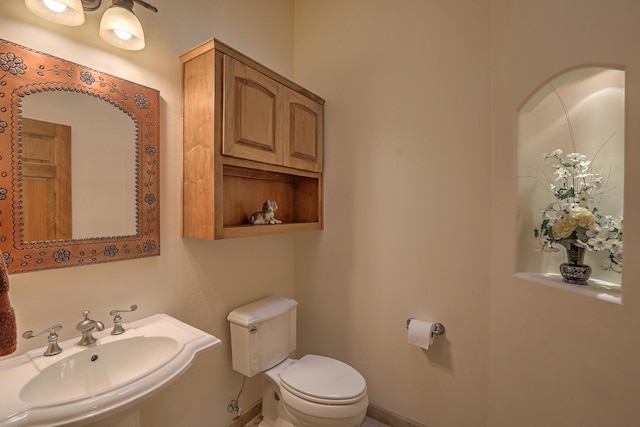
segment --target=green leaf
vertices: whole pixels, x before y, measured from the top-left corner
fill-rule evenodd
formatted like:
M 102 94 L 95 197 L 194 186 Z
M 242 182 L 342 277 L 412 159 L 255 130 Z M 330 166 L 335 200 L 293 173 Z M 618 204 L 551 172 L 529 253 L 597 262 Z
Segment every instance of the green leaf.
M 575 231 L 576 237 L 579 240 L 586 243 L 589 239 L 589 238 L 586 234 L 587 229 L 586 229 L 583 227 L 577 227 Z
M 559 189 L 556 193 L 556 198 L 563 200 L 575 196 L 574 188 L 572 187 L 568 189 L 563 188 Z

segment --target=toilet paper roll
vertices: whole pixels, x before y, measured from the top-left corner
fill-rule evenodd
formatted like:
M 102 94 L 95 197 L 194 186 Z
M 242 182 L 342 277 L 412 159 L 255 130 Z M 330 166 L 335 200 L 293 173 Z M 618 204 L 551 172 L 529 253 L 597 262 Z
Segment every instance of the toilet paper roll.
M 413 319 L 411 319 L 408 326 L 408 343 L 422 348 L 428 350 L 434 339 L 435 324 L 429 322 Z

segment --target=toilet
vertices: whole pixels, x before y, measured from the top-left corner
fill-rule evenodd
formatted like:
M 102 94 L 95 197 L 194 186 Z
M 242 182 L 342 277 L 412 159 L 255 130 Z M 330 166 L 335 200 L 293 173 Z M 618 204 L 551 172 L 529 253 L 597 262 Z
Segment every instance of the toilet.
M 276 297 L 268 297 L 234 309 L 228 316 L 230 326 L 233 370 L 250 377 L 260 374 L 265 378 L 262 405 L 262 420 L 258 427 L 357 427 L 364 421 L 368 405 L 366 382 L 360 373 L 346 363 L 328 357 L 316 355 L 306 355 L 297 360 L 288 357 L 296 347 L 296 314 L 297 302 L 291 299 Z

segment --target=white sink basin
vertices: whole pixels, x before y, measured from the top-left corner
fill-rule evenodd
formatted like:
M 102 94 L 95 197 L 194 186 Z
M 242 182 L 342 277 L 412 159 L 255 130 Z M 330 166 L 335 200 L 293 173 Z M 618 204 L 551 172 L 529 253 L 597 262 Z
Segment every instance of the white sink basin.
M 146 337 L 137 336 L 106 343 L 63 359 L 44 369 L 27 383 L 20 392 L 20 397 L 23 401 L 44 404 L 58 402 L 99 393 L 116 385 L 125 383 L 136 377 L 157 367 L 176 353 L 177 340 L 166 337 Z
M 119 413 L 132 411 L 147 399 L 165 387 L 188 369 L 198 352 L 220 344 L 219 339 L 164 314 L 158 314 L 125 325 L 125 334 L 115 336 L 110 335 L 108 330 L 93 334 L 99 340 L 89 347 L 77 346 L 78 338 L 59 344 L 64 349 L 59 355 L 43 357 L 44 347 L 0 362 L 0 383 L 3 389 L 0 405 L 0 426 L 23 426 L 30 425 L 47 426 L 70 425 L 78 426 L 90 424 Z

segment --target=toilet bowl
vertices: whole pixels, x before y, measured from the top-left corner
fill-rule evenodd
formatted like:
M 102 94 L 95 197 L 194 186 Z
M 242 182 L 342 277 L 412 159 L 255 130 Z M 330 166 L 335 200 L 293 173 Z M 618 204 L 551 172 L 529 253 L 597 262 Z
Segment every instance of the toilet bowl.
M 356 370 L 341 361 L 319 355 L 306 355 L 299 360 L 287 359 L 275 367 L 263 373 L 267 382 L 263 396 L 263 420 L 259 427 L 282 427 L 286 426 L 305 427 L 352 427 L 359 426 L 365 418 L 368 405 L 368 399 L 365 380 Z
M 265 380 L 262 403 L 262 420 L 259 427 L 357 427 L 365 420 L 368 404 L 366 381 L 358 371 L 344 362 L 324 356 L 306 355 L 297 360 L 288 357 L 296 346 L 296 301 L 284 298 L 270 297 L 234 309 L 227 318 L 230 322 L 233 369 L 249 377 L 260 374 Z

